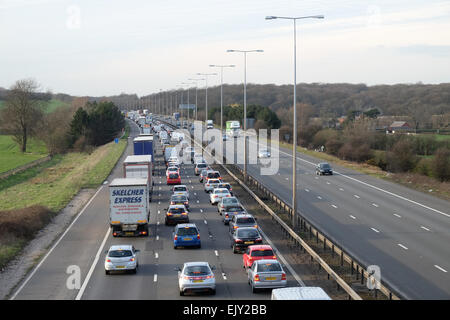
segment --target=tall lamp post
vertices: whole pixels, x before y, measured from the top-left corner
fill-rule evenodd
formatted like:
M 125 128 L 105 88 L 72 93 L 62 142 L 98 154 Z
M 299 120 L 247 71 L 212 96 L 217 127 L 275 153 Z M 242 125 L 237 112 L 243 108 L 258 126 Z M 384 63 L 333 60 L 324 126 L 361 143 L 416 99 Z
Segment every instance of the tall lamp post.
M 208 102 L 207 98 L 208 82 L 208 76 L 215 75 L 217 75 L 217 73 L 197 73 L 197 75 L 205 76 L 206 84 L 205 101 L 205 113 L 206 111 L 205 118 L 205 125 L 208 118 Z
M 221 112 L 220 123 L 221 135 L 223 131 L 223 69 L 227 67 L 235 67 L 235 65 L 210 65 L 210 67 L 217 67 L 221 69 Z
M 291 218 L 293 228 L 296 228 L 297 222 L 296 218 L 297 214 L 297 182 L 296 159 L 297 133 L 297 109 L 296 82 L 296 20 L 307 19 L 324 19 L 324 15 L 316 15 L 312 16 L 294 17 L 288 17 L 268 16 L 264 19 L 268 20 L 281 19 L 293 20 L 294 34 L 293 32 L 294 40 L 294 82 L 293 113 L 293 150 L 292 152 L 293 156 L 293 160 L 292 165 L 293 169 L 292 176 L 293 174 L 292 191 L 292 203 L 293 213 Z
M 190 78 L 187 80 L 190 80 L 195 81 L 196 89 L 196 95 L 195 106 L 196 104 L 195 109 L 195 120 L 197 120 L 197 105 L 198 99 L 197 101 L 198 86 L 198 82 L 196 81 L 202 81 L 207 79 L 196 79 Z
M 247 128 L 247 119 L 246 98 L 246 69 L 247 53 L 256 52 L 265 52 L 262 50 L 227 50 L 227 52 L 236 52 L 243 53 L 244 55 L 244 182 L 248 181 L 247 180 Z

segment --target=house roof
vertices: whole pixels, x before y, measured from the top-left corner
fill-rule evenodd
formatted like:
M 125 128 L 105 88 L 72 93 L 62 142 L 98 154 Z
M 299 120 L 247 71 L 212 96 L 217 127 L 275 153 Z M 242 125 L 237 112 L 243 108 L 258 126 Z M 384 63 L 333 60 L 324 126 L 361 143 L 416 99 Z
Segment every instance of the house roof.
M 407 127 L 410 127 L 408 123 L 404 121 L 395 121 L 390 125 L 390 128 Z

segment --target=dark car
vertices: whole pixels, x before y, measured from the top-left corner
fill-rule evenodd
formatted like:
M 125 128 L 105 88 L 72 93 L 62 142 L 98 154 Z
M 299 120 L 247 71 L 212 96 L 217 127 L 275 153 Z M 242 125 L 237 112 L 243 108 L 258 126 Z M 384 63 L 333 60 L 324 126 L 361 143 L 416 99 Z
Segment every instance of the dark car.
M 234 216 L 234 215 L 243 214 L 247 214 L 246 210 L 241 206 L 239 204 L 238 206 L 234 206 L 228 207 L 224 210 L 223 215 L 223 221 L 225 225 L 228 225 Z
M 171 196 L 170 205 L 184 205 L 189 211 L 189 200 L 187 196 L 185 195 L 173 195 Z
M 256 244 L 262 244 L 262 237 L 257 229 L 252 227 L 243 227 L 236 230 L 231 236 L 231 248 L 233 249 L 233 253 L 241 252 L 246 250 L 248 246 Z
M 331 167 L 328 163 L 320 163 L 316 165 L 316 170 L 315 170 L 317 175 L 327 175 L 325 174 L 333 175 L 333 171 Z
M 248 214 L 235 214 L 229 223 L 229 230 L 230 234 L 234 234 L 236 230 L 243 227 L 251 227 L 256 228 L 258 227 L 256 221 L 256 220 L 252 215 Z
M 167 210 L 167 211 L 165 219 L 165 224 L 167 225 L 181 223 L 189 223 L 188 211 L 184 205 L 171 205 Z

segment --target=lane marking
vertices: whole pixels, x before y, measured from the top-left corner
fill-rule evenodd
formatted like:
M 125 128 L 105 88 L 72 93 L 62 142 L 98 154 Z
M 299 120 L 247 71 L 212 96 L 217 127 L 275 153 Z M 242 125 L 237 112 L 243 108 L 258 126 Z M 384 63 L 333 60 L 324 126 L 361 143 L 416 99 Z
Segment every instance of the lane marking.
M 159 239 L 159 235 L 157 235 L 156 238 L 157 242 Z
M 373 206 L 378 207 L 380 206 L 374 203 L 372 203 Z
M 427 231 L 429 231 L 431 230 L 423 226 L 421 226 L 421 228 Z
M 157 225 L 161 224 L 159 223 L 161 222 L 157 221 Z
M 224 280 L 227 280 L 227 278 L 225 274 L 226 273 L 222 273 L 222 276 Z
M 445 213 L 436 209 L 430 207 L 420 203 L 394 193 L 380 188 L 356 179 L 336 171 L 334 171 L 335 173 L 340 175 L 346 178 L 372 188 L 379 191 L 409 202 L 420 206 L 427 209 L 435 212 L 450 218 L 450 214 Z M 311 165 L 316 166 L 316 164 L 301 158 L 297 156 L 296 159 L 310 164 Z M 287 155 L 292 158 L 292 155 L 289 154 L 283 151 L 279 150 L 279 152 L 284 154 Z M 314 178 L 318 179 L 318 176 Z
M 360 197 L 358 195 L 354 195 L 355 198 L 360 199 Z
M 344 191 L 344 189 L 343 188 L 339 188 L 340 191 Z
M 381 232 L 380 231 L 374 228 L 370 228 L 377 233 Z
M 441 267 L 437 265 L 434 265 L 434 267 L 435 267 L 441 271 L 445 273 L 447 273 L 447 270 L 446 270 Z
M 108 228 L 105 235 L 103 240 L 98 250 L 94 260 L 83 283 L 83 284 L 78 293 L 75 299 L 76 300 L 80 300 L 82 296 L 83 295 L 88 283 L 97 264 L 99 259 L 107 240 L 110 233 L 110 227 L 108 227 Z
M 399 218 L 401 218 L 401 216 L 397 214 L 392 214 L 395 216 Z
M 204 223 L 207 224 L 207 222 L 208 221 L 204 220 Z
M 321 196 L 317 196 L 318 199 L 322 199 L 322 197 Z
M 349 215 L 350 218 L 355 219 L 357 218 L 352 215 Z
M 200 212 L 203 213 L 203 209 L 200 209 Z
M 199 200 L 195 201 L 198 203 L 199 203 Z
M 310 192 L 310 190 L 309 189 L 305 189 L 306 192 Z
M 10 299 L 10 300 L 14 300 L 15 298 L 21 291 L 37 271 L 39 268 L 45 261 L 68 232 L 78 219 L 83 213 L 93 200 L 103 188 L 103 186 L 101 186 L 93 196 L 87 203 L 65 231 L 43 258 L 32 272 L 21 285 Z
M 219 254 L 217 250 L 214 251 L 216 256 L 219 256 Z
M 154 277 L 154 282 L 157 282 L 157 274 L 155 274 Z
M 405 246 L 401 244 L 399 244 L 397 245 L 406 250 L 407 250 L 409 249 Z
M 157 252 L 155 252 L 155 259 L 158 259 L 159 256 Z
M 326 184 L 328 185 L 332 184 L 331 183 L 327 181 Z
M 335 205 L 330 205 L 334 208 L 337 208 L 337 206 Z

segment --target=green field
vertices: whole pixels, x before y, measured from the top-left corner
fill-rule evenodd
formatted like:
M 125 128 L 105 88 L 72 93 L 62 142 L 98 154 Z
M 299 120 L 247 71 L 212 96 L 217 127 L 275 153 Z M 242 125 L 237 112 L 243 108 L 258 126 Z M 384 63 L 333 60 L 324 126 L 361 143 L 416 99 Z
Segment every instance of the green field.
M 47 150 L 45 144 L 41 141 L 34 139 L 30 139 L 27 145 L 27 153 L 22 153 L 19 147 L 13 140 L 11 136 L 5 135 L 0 135 L 0 173 L 2 173 L 33 161 L 47 156 Z
M 51 113 L 53 112 L 57 109 L 61 107 L 69 107 L 70 105 L 69 103 L 61 101 L 62 100 L 52 99 L 48 102 L 48 103 L 44 109 L 44 113 Z M 0 100 L 0 110 L 4 105 L 4 101 L 2 100 Z

